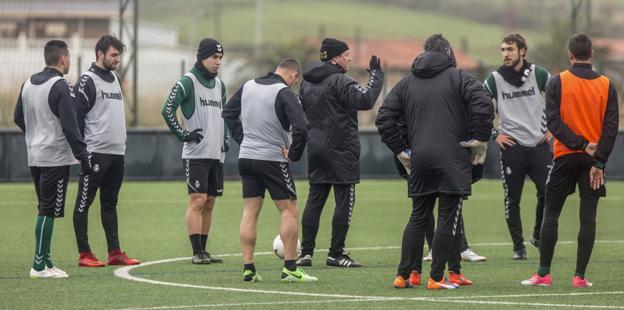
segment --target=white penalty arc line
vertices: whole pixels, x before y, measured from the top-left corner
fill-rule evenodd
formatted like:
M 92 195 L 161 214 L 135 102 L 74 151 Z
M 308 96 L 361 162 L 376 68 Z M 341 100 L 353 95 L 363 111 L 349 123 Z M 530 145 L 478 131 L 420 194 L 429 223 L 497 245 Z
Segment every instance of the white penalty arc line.
M 355 301 L 401 301 L 399 300 L 459 303 L 489 304 L 496 305 L 521 305 L 541 307 L 559 307 L 582 308 L 624 308 L 619 306 L 581 305 L 570 305 L 539 303 L 525 303 L 494 301 L 487 301 L 469 300 L 477 298 L 501 298 L 524 297 L 555 296 L 573 296 L 590 295 L 613 294 L 624 294 L 624 291 L 620 292 L 592 292 L 540 294 L 504 295 L 476 296 L 436 297 L 438 298 L 422 297 L 408 297 L 362 296 L 354 295 L 310 293 L 283 291 L 278 291 L 223 287 L 198 285 L 160 281 L 143 278 L 130 275 L 130 271 L 134 269 L 153 265 L 186 260 L 191 259 L 188 257 L 180 257 L 147 262 L 137 265 L 126 266 L 119 268 L 114 271 L 114 275 L 120 278 L 132 281 L 161 285 L 235 292 L 268 294 L 283 295 L 317 297 L 345 299 Z M 396 249 L 401 247 L 395 246 L 389 246 L 385 247 L 370 247 L 352 248 L 349 250 L 373 250 Z M 624 243 L 624 240 L 599 240 L 594 243 Z M 512 243 L 482 243 L 477 245 L 509 245 Z M 240 252 L 220 255 L 221 257 L 236 256 L 241 256 Z M 254 255 L 273 255 L 273 252 L 259 252 Z M 573 241 L 563 241 L 559 244 L 573 244 Z M 170 308 L 147 308 L 150 309 L 172 309 Z
M 276 291 L 240 288 L 234 288 L 198 285 L 152 280 L 131 275 L 129 272 L 134 269 L 147 266 L 158 264 L 180 261 L 189 259 L 189 257 L 181 257 L 179 258 L 166 259 L 142 263 L 139 265 L 132 265 L 119 268 L 114 271 L 114 275 L 123 279 L 134 281 L 160 285 L 204 289 L 223 291 L 250 293 L 252 293 L 286 295 L 333 298 L 367 299 L 373 299 L 386 298 L 384 297 L 375 297 L 352 295 L 334 294 L 309 293 L 285 291 Z M 230 254 L 228 255 L 220 255 L 223 256 L 235 256 L 235 254 Z M 272 252 L 263 252 L 262 254 L 268 253 L 273 254 Z

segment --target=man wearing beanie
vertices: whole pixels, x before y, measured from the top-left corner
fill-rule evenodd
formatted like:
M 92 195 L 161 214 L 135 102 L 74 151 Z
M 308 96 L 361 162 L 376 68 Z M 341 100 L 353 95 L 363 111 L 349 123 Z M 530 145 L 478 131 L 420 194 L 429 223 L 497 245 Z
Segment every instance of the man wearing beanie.
M 215 204 L 215 197 L 223 195 L 223 166 L 225 155 L 229 148 L 229 134 L 225 127 L 221 114 L 223 108 L 226 102 L 226 95 L 224 83 L 218 78 L 217 74 L 224 51 L 222 46 L 217 40 L 206 38 L 200 42 L 197 52 L 197 60 L 192 69 L 176 82 L 162 109 L 162 114 L 169 128 L 183 144 L 182 156 L 189 198 L 186 213 L 187 230 L 193 250 L 192 264 L 200 264 L 221 263 L 221 259 L 210 255 L 206 250 L 206 245 L 211 224 L 213 208 Z M 180 107 L 184 120 L 184 126 L 178 122 L 176 112 Z
M 354 79 L 344 74 L 349 70 L 351 58 L 348 45 L 344 42 L 330 38 L 325 38 L 320 49 L 320 62 L 315 64 L 304 73 L 300 93 L 300 98 L 310 124 L 308 146 L 308 157 L 310 190 L 302 218 L 302 252 L 297 263 L 301 266 L 311 266 L 320 217 L 332 186 L 336 203 L 332 224 L 331 244 L 326 262 L 327 266 L 344 267 L 362 267 L 356 262 L 344 251 L 346 238 L 355 201 L 355 184 L 359 183 L 359 165 L 360 145 L 358 133 L 357 111 L 372 109 L 382 89 L 384 75 L 381 70 L 379 59 L 373 55 L 370 60 L 369 69 L 369 77 L 367 85 L 361 87 Z

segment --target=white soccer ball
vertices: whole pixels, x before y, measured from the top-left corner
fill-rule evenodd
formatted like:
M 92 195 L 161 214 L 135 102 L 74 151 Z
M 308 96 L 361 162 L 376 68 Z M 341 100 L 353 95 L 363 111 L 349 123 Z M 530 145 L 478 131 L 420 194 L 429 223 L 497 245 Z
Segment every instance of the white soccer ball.
M 284 259 L 284 245 L 281 238 L 279 234 L 278 234 L 273 241 L 273 250 L 274 252 L 279 258 Z M 301 243 L 299 239 L 297 241 L 297 253 L 300 253 L 301 249 Z

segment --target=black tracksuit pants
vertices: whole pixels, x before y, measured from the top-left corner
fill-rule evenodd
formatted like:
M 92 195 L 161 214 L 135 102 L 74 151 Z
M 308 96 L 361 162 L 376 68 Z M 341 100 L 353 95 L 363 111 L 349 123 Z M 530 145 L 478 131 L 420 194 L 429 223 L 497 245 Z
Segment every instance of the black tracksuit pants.
M 576 273 L 584 274 L 592 253 L 596 232 L 596 223 L 597 205 L 600 197 L 606 196 L 606 187 L 602 186 L 596 190 L 591 189 L 589 173 L 592 166 L 592 158 L 583 153 L 575 153 L 561 156 L 555 159 L 546 186 L 546 203 L 543 223 L 541 229 L 540 256 L 540 267 L 551 267 L 555 247 L 558 237 L 558 220 L 567 196 L 573 193 L 578 184 L 580 200 L 579 214 L 580 224 L 578 238 Z
M 431 250 L 432 248 L 433 238 L 435 230 L 435 217 L 432 216 L 429 220 L 425 234 L 425 239 L 429 249 Z M 462 234 L 460 238 L 460 253 L 465 251 L 470 248 L 468 244 L 464 227 L 463 216 L 460 222 Z
M 510 234 L 512 239 L 514 252 L 525 248 L 524 243 L 522 223 L 520 213 L 520 205 L 523 187 L 527 174 L 535 185 L 537 192 L 537 204 L 535 210 L 535 222 L 533 230 L 533 238 L 539 240 L 544 208 L 544 192 L 548 171 L 548 167 L 552 162 L 552 154 L 548 143 L 544 143 L 534 147 L 527 147 L 517 144 L 513 146 L 507 146 L 503 151 L 501 148 L 501 174 L 505 196 L 505 217 Z
M 461 212 L 463 198 L 459 195 L 435 194 L 412 198 L 412 212 L 405 228 L 402 241 L 401 260 L 396 274 L 408 278 L 412 270 L 421 273 L 424 241 L 426 232 L 433 215 L 436 199 L 439 199 L 438 210 L 438 220 L 432 243 L 433 258 L 430 276 L 437 281 L 441 280 L 444 274 L 445 265 L 448 263 L 449 270 L 459 273 L 461 268 L 460 262 L 461 258 L 460 254 L 461 238 L 463 234 L 463 223 Z
M 75 204 L 73 218 L 74 228 L 78 249 L 80 253 L 91 251 L 88 239 L 88 212 L 98 189 L 100 190 L 101 217 L 102 225 L 104 229 L 108 247 L 108 251 L 120 248 L 118 234 L 117 204 L 119 192 L 122 184 L 124 173 L 124 156 L 107 154 L 92 153 L 90 159 L 94 172 L 88 175 L 80 174 L 78 192 Z
M 334 188 L 334 195 L 336 204 L 332 222 L 332 232 L 331 243 L 328 256 L 336 258 L 343 254 L 345 245 L 346 238 L 350 224 L 353 209 L 355 201 L 355 184 L 310 184 L 310 190 L 302 218 L 302 255 L 313 255 L 315 245 L 315 241 L 319 228 L 319 224 L 322 211 L 332 187 Z

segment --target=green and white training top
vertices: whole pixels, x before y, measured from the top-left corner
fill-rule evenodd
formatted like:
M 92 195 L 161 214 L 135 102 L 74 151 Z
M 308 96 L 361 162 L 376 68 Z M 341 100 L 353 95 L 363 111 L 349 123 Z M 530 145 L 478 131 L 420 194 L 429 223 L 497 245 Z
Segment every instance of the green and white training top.
M 190 142 L 184 142 L 182 153 L 182 159 L 216 159 L 223 163 L 226 155 L 222 150 L 228 134 L 221 113 L 226 102 L 225 86 L 219 78 L 207 79 L 194 67 L 190 72 L 186 73 L 174 86 L 162 109 L 162 113 L 168 126 L 181 142 L 185 131 L 193 131 L 197 129 L 203 129 L 200 133 L 204 137 L 200 143 Z M 179 107 L 182 112 L 184 123 L 184 128 L 178 123 L 176 111 Z
M 499 118 L 499 132 L 510 136 L 521 145 L 531 147 L 538 145 L 543 139 L 547 130 L 547 124 L 545 112 L 545 101 L 543 96 L 550 74 L 544 68 L 532 64 L 527 78 L 521 87 L 517 87 L 504 80 L 501 74 L 497 71 L 493 71 L 486 79 L 484 83 L 486 89 L 496 101 L 497 111 Z

